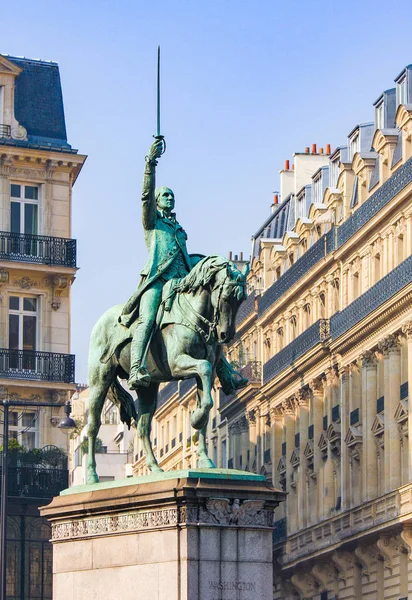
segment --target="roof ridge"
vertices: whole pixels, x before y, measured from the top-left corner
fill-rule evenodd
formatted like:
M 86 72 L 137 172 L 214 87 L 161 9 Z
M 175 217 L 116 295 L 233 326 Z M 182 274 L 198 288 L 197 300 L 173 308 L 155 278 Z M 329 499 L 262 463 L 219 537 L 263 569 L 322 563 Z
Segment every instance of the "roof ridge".
M 44 59 L 36 58 L 32 58 L 21 56 L 15 56 L 7 54 L 1 53 L 0 51 L 0 55 L 6 58 L 11 60 L 15 60 L 27 62 L 32 62 L 38 64 L 38 63 L 48 65 L 59 65 L 56 61 Z

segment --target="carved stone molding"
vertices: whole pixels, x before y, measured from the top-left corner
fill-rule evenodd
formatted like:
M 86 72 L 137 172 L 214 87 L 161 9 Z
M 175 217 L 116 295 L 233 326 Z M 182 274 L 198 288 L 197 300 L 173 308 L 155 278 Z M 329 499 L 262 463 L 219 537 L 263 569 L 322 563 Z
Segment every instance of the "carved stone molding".
M 408 320 L 402 327 L 402 332 L 406 337 L 408 340 L 412 340 L 412 320 Z
M 108 517 L 88 517 L 69 520 L 52 524 L 52 539 L 56 541 L 66 539 L 73 539 L 103 535 L 137 531 L 181 524 L 195 524 L 200 523 L 218 525 L 233 525 L 271 528 L 273 524 L 273 509 L 264 509 L 264 501 L 258 500 L 232 500 L 221 498 L 208 498 L 204 507 L 184 506 L 177 508 L 131 512 Z
M 334 593 L 336 597 L 339 591 L 339 587 L 338 583 L 336 570 L 334 566 L 329 562 L 324 562 L 320 563 L 317 563 L 313 566 L 311 571 L 316 580 L 320 583 L 320 587 L 326 590 L 331 589 Z
M 374 565 L 378 559 L 378 554 L 377 549 L 373 546 L 357 546 L 354 551 L 362 567 L 362 573 L 369 579 L 371 569 L 372 565 Z
M 308 573 L 302 572 L 304 573 L 298 573 L 291 576 L 291 581 L 300 594 L 301 598 L 310 599 L 314 597 L 318 592 L 318 587 L 315 580 L 313 576 Z
M 61 304 L 60 296 L 63 290 L 68 287 L 69 281 L 69 277 L 60 275 L 54 277 L 52 281 L 52 300 L 51 305 L 52 309 L 56 311 L 60 308 Z
M 350 552 L 338 550 L 331 555 L 332 560 L 337 568 L 338 572 L 339 579 L 343 581 L 346 585 L 346 580 L 348 576 L 348 572 L 352 569 L 355 564 L 355 560 L 353 555 Z
M 324 388 L 323 386 L 323 382 L 321 377 L 314 379 L 310 381 L 309 386 L 311 390 L 313 395 L 323 395 Z
M 295 398 L 296 403 L 300 406 L 307 407 L 309 404 L 310 396 L 309 389 L 307 388 L 301 388 L 301 389 L 297 391 L 294 398 Z
M 400 354 L 401 349 L 398 335 L 392 334 L 383 339 L 379 344 L 379 348 L 385 357 L 387 357 L 392 353 Z
M 394 560 L 403 550 L 403 545 L 400 540 L 395 537 L 388 535 L 383 535 L 377 540 L 376 544 L 380 553 L 384 559 L 384 563 L 385 567 L 389 569 L 391 574 L 394 566 Z
M 256 410 L 253 409 L 249 411 L 248 412 L 246 416 L 246 417 L 249 423 L 249 426 L 255 426 L 256 424 Z
M 410 525 L 405 525 L 404 524 L 403 529 L 400 533 L 400 536 L 405 545 L 407 549 L 409 560 L 412 560 L 412 526 Z
M 339 369 L 339 376 L 341 380 L 342 383 L 347 383 L 349 379 L 350 368 L 347 364 L 346 366 L 341 366 Z
M 246 416 L 242 416 L 239 420 L 239 425 L 240 433 L 242 433 L 248 431 L 249 427 L 248 426 L 248 422 L 246 418 Z
M 8 388 L 4 386 L 0 386 L 0 400 L 3 400 L 8 398 Z
M 295 401 L 294 397 L 293 397 L 286 399 L 282 404 L 285 416 L 290 416 L 295 415 L 296 409 Z
M 359 357 L 362 362 L 362 367 L 368 369 L 372 369 L 376 368 L 377 364 L 377 358 L 375 352 L 371 350 L 366 350 Z

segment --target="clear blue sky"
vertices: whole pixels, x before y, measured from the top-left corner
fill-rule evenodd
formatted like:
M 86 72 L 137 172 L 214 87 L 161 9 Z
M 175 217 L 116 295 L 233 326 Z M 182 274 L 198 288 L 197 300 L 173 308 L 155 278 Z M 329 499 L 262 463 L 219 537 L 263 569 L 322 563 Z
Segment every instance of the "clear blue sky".
M 53 60 L 60 64 L 69 142 L 89 157 L 73 191 L 73 235 L 78 241 L 78 275 L 72 289 L 72 350 L 76 355 L 76 379 L 86 381 L 88 342 L 92 326 L 106 308 L 126 301 L 136 287 L 146 256 L 140 221 L 140 195 L 144 158 L 155 129 L 155 77 L 157 44 L 162 46 L 162 128 L 169 147 L 158 166 L 158 185 L 169 185 L 175 192 L 177 217 L 189 234 L 189 251 L 204 253 L 250 252 L 250 237 L 268 215 L 273 191 L 278 189 L 278 172 L 287 157 L 311 144 L 339 146 L 357 123 L 374 119 L 372 103 L 412 59 L 410 2 L 348 1 L 344 3 L 315 0 L 280 2 L 273 0 L 87 0 L 20 2 L 2 6 L 0 53 Z

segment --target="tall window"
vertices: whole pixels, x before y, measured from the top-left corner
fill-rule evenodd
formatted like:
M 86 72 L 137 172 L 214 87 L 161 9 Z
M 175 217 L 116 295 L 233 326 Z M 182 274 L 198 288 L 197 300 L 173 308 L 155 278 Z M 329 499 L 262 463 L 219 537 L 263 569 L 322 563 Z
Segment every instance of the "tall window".
M 4 123 L 4 86 L 0 86 L 0 125 L 3 125 Z M 3 134 L 3 133 L 0 129 L 0 138 Z
M 16 184 L 11 184 L 10 194 L 11 198 L 11 232 L 19 234 L 38 234 L 38 212 L 39 190 L 37 186 Z
M 34 449 L 38 444 L 38 416 L 35 411 L 30 411 L 28 410 L 23 412 L 15 411 L 10 412 L 10 418 L 9 433 L 10 437 L 15 439 L 23 446 L 27 449 Z
M 397 98 L 397 107 L 401 104 L 405 104 L 407 99 L 406 96 L 406 75 L 402 80 L 397 83 L 396 94 Z
M 37 347 L 37 298 L 25 296 L 9 296 L 9 350 L 35 351 Z M 17 352 L 10 355 L 10 368 L 35 369 L 35 357 L 32 353 L 24 354 L 20 360 Z

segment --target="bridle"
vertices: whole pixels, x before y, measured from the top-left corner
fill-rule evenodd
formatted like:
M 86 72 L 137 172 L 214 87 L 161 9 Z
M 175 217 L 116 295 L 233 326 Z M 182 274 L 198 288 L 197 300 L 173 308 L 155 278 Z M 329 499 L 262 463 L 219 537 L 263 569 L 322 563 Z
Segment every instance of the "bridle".
M 210 292 L 211 294 L 219 289 L 217 302 L 214 308 L 213 320 L 211 321 L 194 309 L 184 294 L 177 294 L 177 301 L 183 314 L 187 314 L 183 310 L 180 304 L 180 299 L 183 298 L 190 310 L 202 324 L 206 326 L 206 330 L 200 327 L 197 323 L 192 321 L 189 324 L 183 323 L 195 330 L 200 336 L 206 345 L 212 345 L 216 343 L 220 343 L 217 337 L 217 326 L 221 315 L 220 306 L 221 298 L 223 293 L 223 289 L 227 286 L 245 286 L 247 282 L 242 282 L 229 280 L 229 275 L 226 268 L 226 274 L 225 278 L 222 282 L 215 285 Z

